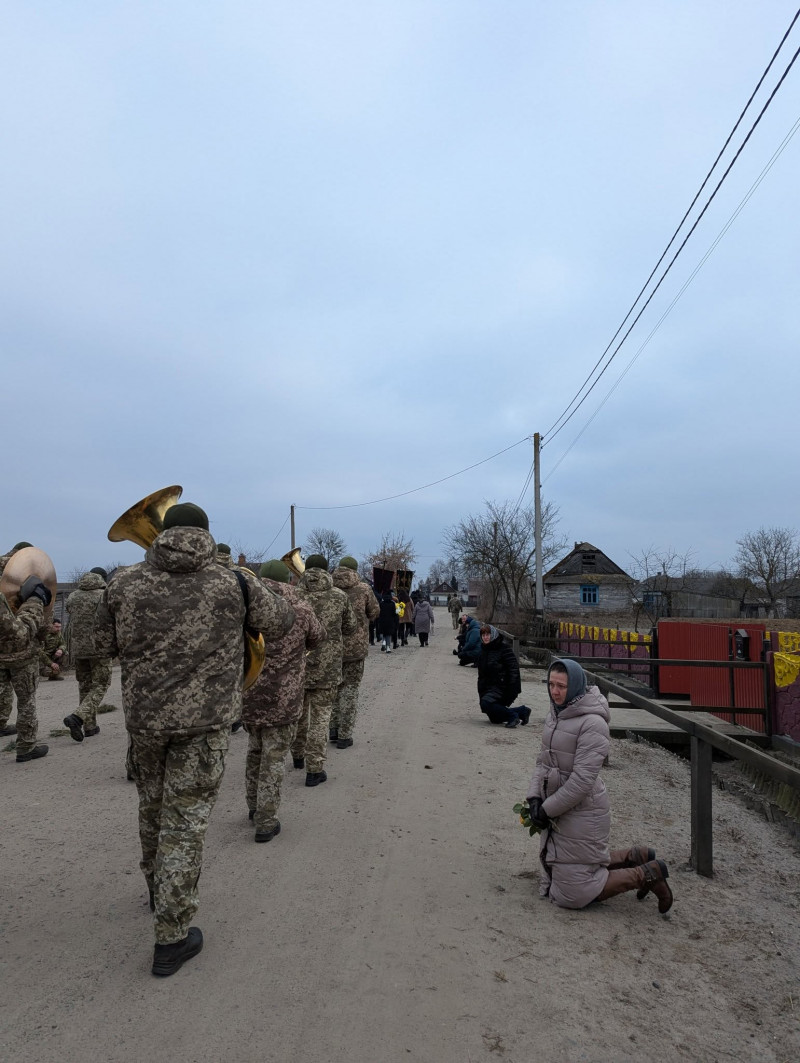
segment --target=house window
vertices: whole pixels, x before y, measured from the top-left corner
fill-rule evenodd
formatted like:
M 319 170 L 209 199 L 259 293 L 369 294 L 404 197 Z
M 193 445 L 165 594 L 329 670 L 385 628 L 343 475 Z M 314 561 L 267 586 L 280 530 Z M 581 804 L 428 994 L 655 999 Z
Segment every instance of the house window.
M 596 556 L 594 552 L 582 552 L 582 563 L 584 568 L 594 568 L 596 565 Z
M 585 584 L 580 587 L 581 599 L 581 604 L 586 605 L 596 605 L 598 602 L 598 586 L 593 584 Z
M 660 612 L 662 595 L 661 592 L 645 592 L 643 596 L 643 608 L 649 612 Z

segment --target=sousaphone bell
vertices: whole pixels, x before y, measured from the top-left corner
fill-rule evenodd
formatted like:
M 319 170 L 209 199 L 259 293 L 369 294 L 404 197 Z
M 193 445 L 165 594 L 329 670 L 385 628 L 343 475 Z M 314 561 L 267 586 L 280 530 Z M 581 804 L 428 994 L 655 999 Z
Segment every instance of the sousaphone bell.
M 19 591 L 26 579 L 33 575 L 39 578 L 51 592 L 51 603 L 45 608 L 44 615 L 47 620 L 52 617 L 57 590 L 57 577 L 53 562 L 43 550 L 35 547 L 24 547 L 13 554 L 7 563 L 0 579 L 0 591 L 6 598 L 12 610 L 16 612 L 20 606 L 18 595 Z
M 183 488 L 177 484 L 150 494 L 125 511 L 114 523 L 107 534 L 111 542 L 131 541 L 148 550 L 156 537 L 163 531 L 165 515 L 168 509 L 175 505 L 182 494 Z M 266 652 L 263 636 L 260 632 L 254 637 L 244 630 L 245 644 L 243 679 L 243 690 L 247 690 L 256 680 L 263 666 Z

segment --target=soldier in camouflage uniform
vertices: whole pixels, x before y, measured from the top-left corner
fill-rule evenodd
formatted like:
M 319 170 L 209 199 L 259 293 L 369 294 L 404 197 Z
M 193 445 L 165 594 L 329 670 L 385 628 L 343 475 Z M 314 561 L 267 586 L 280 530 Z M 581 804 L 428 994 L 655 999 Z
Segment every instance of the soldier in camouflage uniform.
M 36 743 L 38 724 L 36 713 L 35 693 L 38 676 L 38 636 L 43 624 L 43 609 L 51 602 L 51 593 L 36 576 L 31 576 L 23 584 L 18 594 L 20 607 L 15 617 L 4 595 L 0 595 L 0 686 L 16 692 L 18 705 L 17 728 L 7 727 L 8 714 L 0 721 L 2 734 L 17 733 L 16 762 L 27 762 L 46 756 L 49 746 Z M 10 697 L 7 701 L 10 710 Z
M 336 742 L 339 750 L 353 745 L 353 729 L 358 710 L 358 693 L 364 670 L 364 661 L 368 654 L 368 642 L 369 624 L 379 616 L 380 608 L 371 588 L 358 578 L 357 561 L 351 557 L 343 557 L 333 575 L 333 584 L 347 595 L 357 621 L 357 632 L 344 640 L 343 655 L 342 682 L 338 689 L 333 708 L 330 727 L 330 739 Z
M 142 853 L 141 864 L 155 914 L 154 975 L 169 976 L 202 948 L 202 932 L 188 925 L 198 906 L 198 881 L 202 865 L 204 837 L 222 779 L 230 725 L 241 713 L 245 623 L 261 631 L 267 641 L 281 638 L 293 625 L 294 611 L 253 576 L 244 573 L 250 599 L 247 609 L 237 578 L 216 563 L 216 545 L 208 530 L 208 518 L 202 509 L 188 502 L 167 509 L 163 531 L 156 537 L 143 562 L 119 571 L 106 589 L 97 617 L 95 645 L 106 658 L 119 654 L 122 671 L 123 708 L 131 742 L 130 756 L 139 796 L 139 828 Z
M 232 560 L 231 551 L 230 546 L 224 543 L 217 543 L 217 555 L 216 557 L 217 563 L 224 567 L 232 570 L 235 567 Z
M 315 649 L 326 637 L 325 630 L 309 607 L 289 585 L 290 571 L 282 561 L 274 560 L 261 565 L 260 574 L 266 585 L 289 602 L 295 612 L 295 622 L 291 630 L 281 639 L 268 645 L 263 669 L 256 681 L 244 694 L 242 716 L 249 738 L 246 766 L 246 798 L 250 819 L 255 821 L 255 842 L 268 842 L 281 831 L 278 813 L 286 759 L 303 707 L 307 651 Z
M 297 595 L 308 604 L 327 632 L 327 639 L 308 656 L 306 664 L 304 707 L 291 748 L 295 767 L 306 767 L 306 786 L 315 786 L 328 780 L 324 770 L 332 708 L 342 676 L 343 639 L 352 637 L 359 631 L 356 618 L 346 594 L 333 586 L 326 558 L 316 553 L 305 561 L 305 571 L 297 586 Z
M 39 655 L 39 671 L 40 677 L 46 677 L 50 680 L 63 680 L 62 670 L 65 658 L 65 644 L 62 634 L 62 628 L 60 620 L 53 620 L 40 637 L 41 641 L 41 647 Z
M 14 689 L 0 668 L 0 735 L 12 735 L 17 733 L 16 727 L 7 725 L 13 709 L 13 703 Z M 8 562 L 15 553 L 22 548 L 32 546 L 26 542 L 20 542 L 10 549 L 8 553 L 0 556 L 0 577 Z
M 69 728 L 72 738 L 80 743 L 84 737 L 96 736 L 100 730 L 96 720 L 97 711 L 111 683 L 112 671 L 112 659 L 100 654 L 95 644 L 95 623 L 97 611 L 102 602 L 107 583 L 107 574 L 103 568 L 94 568 L 79 579 L 78 588 L 69 595 L 66 604 L 70 617 L 70 646 L 79 688 L 79 707 L 75 712 L 64 718 L 64 725 Z

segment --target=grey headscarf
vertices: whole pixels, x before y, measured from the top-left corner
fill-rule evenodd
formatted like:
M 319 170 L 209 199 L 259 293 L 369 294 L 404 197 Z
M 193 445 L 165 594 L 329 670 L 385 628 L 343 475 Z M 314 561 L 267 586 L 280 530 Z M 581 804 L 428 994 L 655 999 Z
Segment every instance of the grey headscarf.
M 573 701 L 585 694 L 587 689 L 587 681 L 585 673 L 578 663 L 569 659 L 560 659 L 549 666 L 547 678 L 549 682 L 550 674 L 555 664 L 559 664 L 566 668 L 568 679 L 567 695 L 563 706 L 558 706 L 551 700 L 554 710 L 557 714 Z

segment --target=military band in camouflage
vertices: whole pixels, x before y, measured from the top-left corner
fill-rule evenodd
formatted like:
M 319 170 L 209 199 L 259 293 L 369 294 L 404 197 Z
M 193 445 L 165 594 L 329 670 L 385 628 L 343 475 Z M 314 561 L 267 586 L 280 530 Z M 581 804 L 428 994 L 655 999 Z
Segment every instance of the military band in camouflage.
M 358 711 L 358 701 L 359 687 L 363 676 L 365 664 L 364 660 L 343 662 L 343 681 L 339 687 L 334 701 L 329 728 L 336 731 L 339 740 L 352 738 L 354 726 Z
M 296 730 L 296 724 L 292 723 L 281 726 L 248 727 L 249 737 L 245 775 L 246 798 L 248 809 L 253 815 L 256 832 L 269 832 L 277 826 L 286 759 Z
M 157 944 L 168 944 L 184 940 L 199 903 L 198 882 L 202 866 L 204 838 L 223 776 L 229 737 L 227 729 L 188 736 L 130 732 L 129 759 L 139 796 L 139 827 L 142 856 L 140 865 L 155 902 L 155 936 Z
M 324 771 L 329 735 L 329 731 L 332 707 L 337 691 L 337 687 L 317 687 L 305 689 L 303 711 L 297 726 L 296 734 L 291 744 L 292 758 L 305 758 L 306 773 L 316 773 Z
M 97 712 L 110 685 L 112 676 L 112 663 L 110 658 L 98 658 L 90 659 L 86 658 L 76 660 L 75 674 L 79 685 L 79 695 L 80 703 L 75 713 L 83 722 L 85 731 L 95 729 Z

